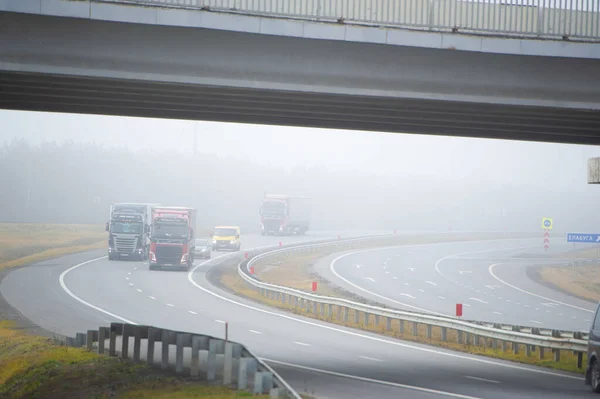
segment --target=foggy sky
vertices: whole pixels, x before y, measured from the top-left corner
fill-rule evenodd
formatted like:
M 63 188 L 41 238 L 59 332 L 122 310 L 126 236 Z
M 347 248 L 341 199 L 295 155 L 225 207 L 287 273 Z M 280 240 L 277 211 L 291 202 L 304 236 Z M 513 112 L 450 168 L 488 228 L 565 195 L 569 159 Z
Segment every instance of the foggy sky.
M 600 220 L 595 213 L 600 188 L 586 183 L 587 158 L 600 155 L 597 147 L 589 146 L 491 140 L 303 128 L 84 115 L 30 112 L 0 111 L 3 126 L 0 141 L 7 142 L 15 138 L 24 138 L 34 144 L 50 141 L 94 142 L 107 148 L 124 147 L 137 151 L 170 152 L 177 151 L 189 158 L 193 152 L 194 134 L 197 134 L 197 153 L 223 158 L 224 162 L 230 157 L 279 168 L 285 167 L 293 178 L 297 167 L 320 167 L 347 177 L 369 174 L 381 176 L 381 181 L 374 181 L 378 198 L 372 198 L 360 186 L 352 187 L 351 178 L 346 183 L 344 195 L 362 197 L 362 202 L 353 202 L 368 209 L 352 209 L 355 212 L 369 212 L 368 207 L 389 206 L 392 199 L 405 208 L 397 214 L 385 213 L 398 224 L 409 214 L 425 218 L 435 208 L 439 208 L 442 215 L 451 214 L 442 224 L 456 223 L 462 213 L 476 207 L 483 218 L 490 214 L 529 219 L 523 223 L 526 231 L 537 227 L 541 217 L 560 217 L 564 227 L 593 230 Z M 303 176 L 299 171 L 293 187 L 300 194 Z

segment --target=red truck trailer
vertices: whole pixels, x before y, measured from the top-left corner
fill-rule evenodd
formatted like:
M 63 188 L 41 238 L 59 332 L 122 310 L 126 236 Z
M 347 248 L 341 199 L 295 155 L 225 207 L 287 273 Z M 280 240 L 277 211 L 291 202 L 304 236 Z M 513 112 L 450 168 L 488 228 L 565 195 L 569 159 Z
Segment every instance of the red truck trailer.
M 173 207 L 157 206 L 152 208 L 152 221 L 150 231 L 149 270 L 166 269 L 188 270 L 192 267 L 194 259 L 195 242 L 194 231 L 196 224 L 196 209 L 184 207 Z

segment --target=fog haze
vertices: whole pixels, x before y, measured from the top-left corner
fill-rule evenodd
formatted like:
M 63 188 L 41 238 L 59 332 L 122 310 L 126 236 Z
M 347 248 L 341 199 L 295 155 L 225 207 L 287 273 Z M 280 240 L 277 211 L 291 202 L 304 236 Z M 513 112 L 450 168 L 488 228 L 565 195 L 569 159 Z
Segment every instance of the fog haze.
M 202 208 L 198 219 L 206 226 L 223 223 L 241 225 L 248 229 L 259 228 L 258 208 L 265 192 L 312 196 L 314 209 L 312 224 L 315 229 L 381 229 L 488 230 L 539 231 L 542 217 L 554 217 L 557 230 L 595 231 L 599 221 L 595 211 L 599 197 L 598 187 L 586 184 L 587 158 L 600 155 L 596 147 L 585 146 L 317 129 L 102 116 L 0 111 L 4 125 L 0 138 L 4 145 L 0 154 L 0 177 L 4 193 L 0 215 L 1 221 L 98 223 L 106 221 L 110 202 L 157 202 Z

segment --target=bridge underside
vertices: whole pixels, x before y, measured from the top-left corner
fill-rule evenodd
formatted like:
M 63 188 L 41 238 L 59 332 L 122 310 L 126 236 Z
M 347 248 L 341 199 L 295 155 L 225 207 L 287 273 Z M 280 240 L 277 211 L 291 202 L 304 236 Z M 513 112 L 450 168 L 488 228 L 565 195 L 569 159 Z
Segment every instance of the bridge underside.
M 29 73 L 0 72 L 0 107 L 5 109 L 180 119 L 248 123 L 423 134 L 586 144 L 600 144 L 600 112 L 573 109 L 474 103 L 434 100 L 402 99 L 243 88 L 239 88 L 129 80 Z

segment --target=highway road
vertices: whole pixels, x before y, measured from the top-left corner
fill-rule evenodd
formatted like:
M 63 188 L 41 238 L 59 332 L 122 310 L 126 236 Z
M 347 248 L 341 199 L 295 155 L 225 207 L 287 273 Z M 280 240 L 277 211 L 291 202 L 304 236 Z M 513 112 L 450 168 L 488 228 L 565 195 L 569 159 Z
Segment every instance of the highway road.
M 595 311 L 595 304 L 557 291 L 533 281 L 527 274 L 528 266 L 561 262 L 561 259 L 549 259 L 540 247 L 540 240 L 525 239 L 431 244 L 353 252 L 324 259 L 315 266 L 320 275 L 361 296 L 403 309 L 425 311 L 454 316 L 456 303 L 463 303 L 463 315 L 465 319 L 559 329 L 588 331 Z M 568 247 L 555 245 L 553 252 L 565 251 Z
M 215 288 L 206 280 L 206 271 L 218 263 L 218 259 L 199 263 L 191 273 L 150 271 L 143 262 L 108 262 L 104 256 L 106 251 L 93 251 L 44 262 L 16 270 L 8 274 L 0 284 L 0 292 L 8 302 L 41 327 L 69 335 L 113 321 L 135 322 L 173 329 L 220 336 L 224 336 L 224 322 L 229 322 L 229 339 L 245 344 L 258 355 L 268 360 L 299 391 L 306 391 L 323 398 L 373 397 L 382 398 L 436 398 L 445 397 L 468 398 L 577 398 L 590 396 L 581 376 L 463 354 L 428 346 L 404 342 L 327 324 L 285 313 L 239 298 Z M 273 237 L 247 236 L 244 241 L 246 248 L 274 244 L 278 239 Z M 463 243 L 469 250 L 479 244 Z M 454 253 L 455 248 L 450 245 L 446 254 Z M 319 238 L 306 236 L 299 239 Z

